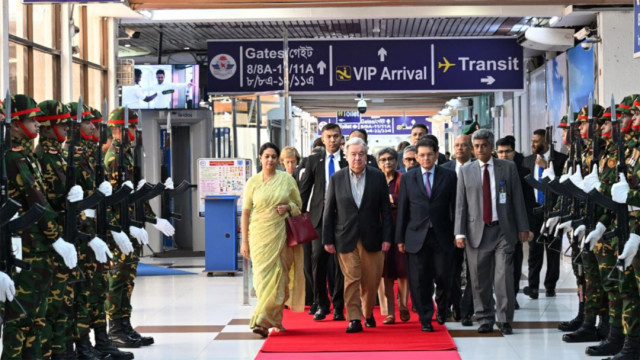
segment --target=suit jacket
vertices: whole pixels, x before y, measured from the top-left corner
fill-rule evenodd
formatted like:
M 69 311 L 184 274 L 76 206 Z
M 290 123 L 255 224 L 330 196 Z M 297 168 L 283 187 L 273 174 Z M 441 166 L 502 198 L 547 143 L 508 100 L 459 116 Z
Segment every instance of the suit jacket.
M 555 174 L 559 177 L 562 173 L 565 163 L 567 159 L 567 155 L 563 154 L 552 149 L 550 155 L 553 160 L 553 165 Z M 535 161 L 537 157 L 535 153 L 524 158 L 522 162 L 522 166 L 528 169 L 531 174 L 535 177 L 538 175 L 535 172 Z M 536 216 L 530 211 L 529 221 L 532 229 L 537 230 L 541 228 L 543 219 L 542 216 Z M 555 204 L 558 198 L 554 194 L 550 193 L 552 197 L 552 203 Z M 533 195 L 533 207 L 539 206 L 535 200 L 535 195 Z M 528 190 L 533 194 L 533 189 L 528 185 Z
M 456 206 L 455 227 L 454 231 L 455 235 L 466 235 L 468 245 L 475 249 L 480 245 L 484 231 L 483 210 L 483 182 L 481 173 L 480 162 L 476 160 L 461 167 L 458 177 Z M 494 166 L 496 193 L 496 207 L 500 229 L 508 241 L 516 242 L 519 231 L 529 231 L 529 226 L 520 179 L 514 162 L 497 159 L 493 159 Z M 500 204 L 499 197 L 499 188 L 502 181 L 506 191 L 506 204 Z
M 396 243 L 405 243 L 405 250 L 410 253 L 416 253 L 420 251 L 429 232 L 433 231 L 441 249 L 447 252 L 453 251 L 454 247 L 453 223 L 455 214 L 456 194 L 456 172 L 440 166 L 434 166 L 433 182 L 430 199 L 427 195 L 424 179 L 420 168 L 408 171 L 402 178 L 398 203 L 398 212 L 395 237 Z M 429 224 L 433 225 L 430 229 Z
M 358 238 L 361 238 L 364 248 L 370 252 L 380 251 L 384 241 L 393 242 L 392 235 L 392 216 L 387 182 L 383 173 L 375 167 L 366 166 L 365 185 L 361 204 L 358 208 L 352 194 L 349 169 L 345 168 L 337 172 L 332 176 L 330 181 L 325 204 L 322 235 L 324 244 L 334 244 L 338 252 L 345 253 L 353 251 L 357 245 Z
M 325 200 L 326 174 L 326 160 L 325 162 L 326 152 L 309 156 L 300 183 L 300 191 L 302 202 L 302 208 L 304 212 L 308 207 L 309 200 L 311 197 L 311 203 L 309 209 L 310 217 L 315 228 L 321 227 Z M 340 153 L 339 168 L 349 167 L 343 152 L 341 150 Z

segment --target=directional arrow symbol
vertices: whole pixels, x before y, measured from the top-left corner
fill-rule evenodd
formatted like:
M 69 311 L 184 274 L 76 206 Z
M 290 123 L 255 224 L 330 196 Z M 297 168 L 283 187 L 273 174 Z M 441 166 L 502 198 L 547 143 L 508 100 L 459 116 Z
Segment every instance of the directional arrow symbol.
M 326 68 L 326 64 L 325 62 L 321 60 L 317 65 L 318 70 L 320 75 L 324 75 L 325 70 Z
M 383 62 L 385 61 L 385 58 L 387 54 L 387 52 L 382 46 L 377 53 L 380 58 L 380 61 Z
M 481 83 L 486 83 L 487 85 L 491 85 L 495 82 L 495 78 L 489 75 L 490 76 L 484 77 L 486 78 L 481 78 Z

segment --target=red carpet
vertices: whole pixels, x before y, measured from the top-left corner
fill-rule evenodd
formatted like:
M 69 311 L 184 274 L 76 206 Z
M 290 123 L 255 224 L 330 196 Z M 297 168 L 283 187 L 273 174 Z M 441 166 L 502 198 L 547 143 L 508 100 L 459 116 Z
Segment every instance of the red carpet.
M 287 331 L 280 333 L 272 332 L 267 339 L 262 348 L 261 352 L 282 353 L 336 352 L 408 351 L 431 351 L 456 350 L 456 345 L 445 327 L 433 321 L 435 332 L 427 333 L 421 331 L 417 314 L 411 313 L 411 320 L 405 323 L 400 321 L 398 315 L 396 324 L 390 325 L 381 324 L 384 318 L 376 307 L 374 314 L 377 324 L 377 328 L 364 328 L 364 332 L 353 334 L 344 333 L 349 322 L 345 321 L 332 321 L 332 316 L 328 315 L 324 321 L 314 321 L 312 316 L 306 313 L 295 313 L 285 310 L 283 324 Z
M 431 351 L 427 352 L 421 351 L 405 351 L 399 352 L 385 351 L 383 352 L 342 352 L 320 353 L 270 353 L 260 352 L 256 358 L 256 360 L 326 360 L 344 359 L 355 360 L 374 360 L 391 359 L 414 360 L 461 360 L 457 351 Z

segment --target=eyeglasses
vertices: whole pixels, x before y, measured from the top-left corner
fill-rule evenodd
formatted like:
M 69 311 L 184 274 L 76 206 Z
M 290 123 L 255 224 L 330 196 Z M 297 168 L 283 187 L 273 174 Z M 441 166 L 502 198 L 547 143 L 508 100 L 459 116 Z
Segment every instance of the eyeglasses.
M 410 162 L 415 162 L 416 160 L 416 158 L 414 157 L 404 157 L 403 159 Z
M 388 162 L 392 162 L 396 161 L 396 159 L 389 157 L 385 158 L 382 158 L 378 159 L 378 162 L 383 163 Z

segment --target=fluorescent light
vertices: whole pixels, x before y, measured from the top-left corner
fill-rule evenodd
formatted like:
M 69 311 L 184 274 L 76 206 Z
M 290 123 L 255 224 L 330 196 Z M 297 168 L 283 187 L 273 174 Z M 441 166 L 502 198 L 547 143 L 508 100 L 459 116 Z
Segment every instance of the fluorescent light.
M 124 47 L 128 48 L 131 47 L 131 44 L 127 43 L 123 45 L 125 46 Z
M 549 21 L 549 25 L 553 27 L 554 26 L 561 20 L 561 17 L 557 16 L 553 16 Z

